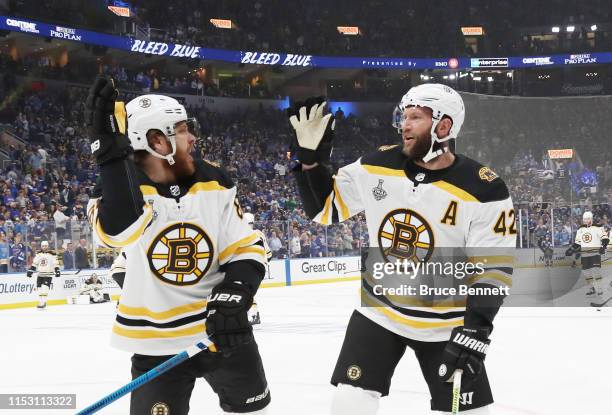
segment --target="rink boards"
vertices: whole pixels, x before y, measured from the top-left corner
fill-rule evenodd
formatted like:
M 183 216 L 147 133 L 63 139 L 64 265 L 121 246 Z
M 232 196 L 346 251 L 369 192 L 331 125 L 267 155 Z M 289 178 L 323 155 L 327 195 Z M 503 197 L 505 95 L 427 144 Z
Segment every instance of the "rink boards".
M 563 255 L 564 249 L 555 250 L 553 267 L 544 267 L 543 257 L 540 252 L 528 249 L 516 251 L 515 266 L 510 302 L 506 301 L 506 305 L 547 305 L 541 302 L 552 301 L 551 305 L 564 305 L 573 306 L 580 305 L 573 299 L 566 303 L 558 304 L 558 298 L 573 298 L 571 292 L 583 291 L 584 282 L 580 275 L 580 266 L 571 268 L 571 259 Z M 269 262 L 265 278 L 262 284 L 262 288 L 347 281 L 360 279 L 361 258 L 357 256 L 337 257 L 275 260 Z M 86 279 L 95 272 L 102 282 L 104 291 L 116 299 L 120 293 L 120 288 L 110 276 L 108 268 L 92 270 L 70 271 L 63 272 L 61 278 L 53 278 L 53 285 L 48 297 L 48 305 L 66 304 L 66 298 L 77 294 Z M 36 277 L 27 278 L 25 273 L 0 275 L 0 310 L 25 307 L 33 307 L 37 305 Z M 610 262 L 604 256 L 602 265 L 604 278 L 610 273 Z M 582 302 L 583 296 L 578 294 L 575 298 Z

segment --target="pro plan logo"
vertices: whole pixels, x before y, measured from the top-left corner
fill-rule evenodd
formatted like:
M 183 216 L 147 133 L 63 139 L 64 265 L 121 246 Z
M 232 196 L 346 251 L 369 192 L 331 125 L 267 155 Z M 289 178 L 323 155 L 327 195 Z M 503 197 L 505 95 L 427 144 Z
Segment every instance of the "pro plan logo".
M 151 409 L 151 415 L 170 415 L 170 411 L 169 407 L 166 403 L 162 402 L 157 402 L 159 403 L 154 404 Z
M 413 210 L 407 209 L 398 209 L 392 211 L 386 215 L 382 221 L 378 234 L 378 241 L 381 252 L 385 261 L 394 262 L 398 259 L 402 260 L 406 259 L 415 262 L 422 262 L 426 261 L 431 257 L 434 247 L 434 235 L 431 227 L 423 217 Z
M 585 233 L 582 235 L 582 239 L 584 243 L 590 243 L 592 240 L 593 239 L 591 234 L 589 233 Z
M 348 367 L 346 374 L 347 378 L 353 381 L 355 381 L 359 379 L 362 375 L 362 371 L 360 367 L 356 365 L 352 365 Z
M 151 100 L 148 98 L 141 98 L 138 103 L 140 107 L 145 108 L 147 108 L 151 106 Z
M 175 285 L 192 285 L 201 280 L 211 266 L 214 253 L 213 245 L 209 237 L 204 230 L 192 223 L 179 223 L 170 226 L 159 233 L 152 242 L 147 252 L 149 266 L 154 275 L 164 282 Z

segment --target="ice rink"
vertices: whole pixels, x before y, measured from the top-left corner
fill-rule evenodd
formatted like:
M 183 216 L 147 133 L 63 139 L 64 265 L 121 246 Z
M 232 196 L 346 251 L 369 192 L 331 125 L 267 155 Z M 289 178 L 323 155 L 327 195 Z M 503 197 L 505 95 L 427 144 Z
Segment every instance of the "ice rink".
M 607 395 L 612 390 L 608 376 L 611 372 L 612 309 L 574 308 L 503 308 L 497 318 L 487 364 L 495 398 L 494 414 L 556 415 L 611 414 Z M 87 406 L 130 380 L 129 354 L 111 349 L 108 343 L 115 310 L 114 302 L 98 305 L 53 306 L 46 310 L 22 309 L 0 311 L 0 326 L 3 332 L 0 348 L 0 393 L 77 393 L 77 408 Z M 326 414 L 333 390 L 328 382 L 338 354 L 347 322 L 353 308 L 359 302 L 358 281 L 338 283 L 262 289 L 257 296 L 263 323 L 255 329 L 270 386 L 272 401 L 268 413 L 274 415 L 303 415 Z M 380 415 L 405 415 L 430 413 L 428 393 L 415 358 L 407 351 L 396 372 L 390 395 L 381 401 Z M 190 414 L 219 414 L 216 397 L 204 381 L 199 379 L 192 397 Z M 102 414 L 128 415 L 129 397 L 124 397 L 101 411 Z M 69 414 L 77 411 L 55 410 L 1 410 L 1 414 Z M 372 353 L 376 353 L 376 341 L 372 338 Z

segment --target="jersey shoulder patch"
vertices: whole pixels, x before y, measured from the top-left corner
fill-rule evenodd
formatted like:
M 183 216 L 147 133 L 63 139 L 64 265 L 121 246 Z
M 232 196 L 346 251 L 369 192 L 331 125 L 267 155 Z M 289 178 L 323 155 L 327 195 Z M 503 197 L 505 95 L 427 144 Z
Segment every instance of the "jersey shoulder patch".
M 361 164 L 378 167 L 382 167 L 392 169 L 403 170 L 405 165 L 406 159 L 402 152 L 402 147 L 398 145 L 388 145 L 386 146 L 382 146 L 376 151 L 364 155 L 361 159 Z
M 444 179 L 444 180 L 468 193 L 480 202 L 484 203 L 505 200 L 510 196 L 507 186 L 501 178 L 490 168 L 468 157 L 461 155 L 456 155 L 459 159 L 455 166 Z

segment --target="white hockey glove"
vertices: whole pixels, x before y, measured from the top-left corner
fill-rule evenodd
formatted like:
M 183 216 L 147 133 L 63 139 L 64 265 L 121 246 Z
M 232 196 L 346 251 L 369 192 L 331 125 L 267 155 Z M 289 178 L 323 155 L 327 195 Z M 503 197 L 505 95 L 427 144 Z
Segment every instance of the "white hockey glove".
M 329 113 L 324 115 L 326 104 L 323 97 L 309 98 L 304 102 L 296 102 L 294 106 L 288 109 L 287 113 L 290 123 L 295 131 L 297 140 L 297 158 L 301 163 L 306 164 L 325 163 L 329 161 L 332 148 L 333 133 L 335 126 L 335 120 L 333 114 Z

